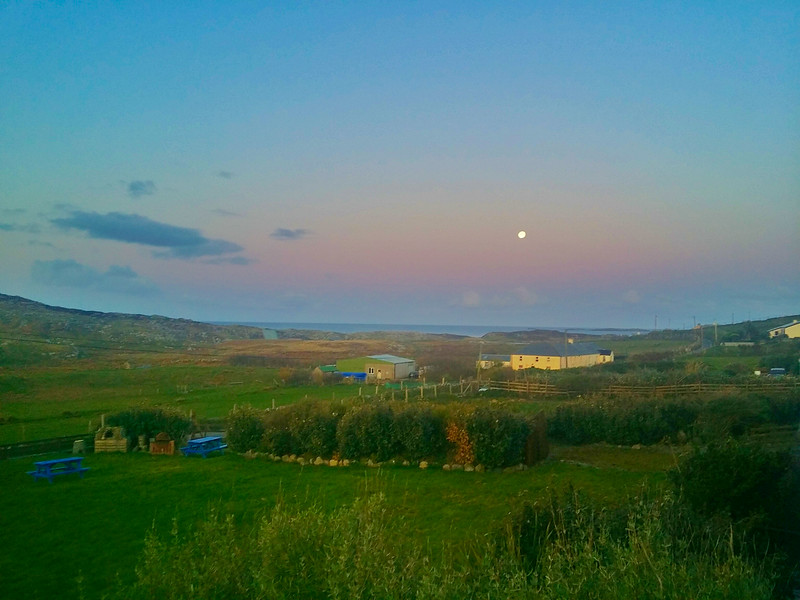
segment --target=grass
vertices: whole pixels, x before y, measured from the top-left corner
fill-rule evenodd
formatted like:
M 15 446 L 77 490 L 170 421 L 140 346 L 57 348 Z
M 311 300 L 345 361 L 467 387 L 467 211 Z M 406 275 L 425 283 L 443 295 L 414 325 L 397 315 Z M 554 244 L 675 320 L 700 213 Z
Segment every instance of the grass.
M 637 451 L 637 469 L 626 470 L 608 465 L 625 463 L 630 450 L 606 447 L 594 463 L 590 452 L 580 461 L 551 460 L 527 471 L 516 473 L 470 473 L 397 467 L 379 469 L 304 467 L 259 459 L 249 460 L 233 454 L 207 459 L 130 454 L 126 455 L 97 454 L 88 456 L 84 462 L 91 469 L 83 479 L 68 475 L 53 482 L 34 481 L 26 474 L 35 459 L 19 459 L 0 462 L 0 484 L 5 492 L 0 498 L 0 524 L 5 542 L 0 549 L 0 570 L 5 598 L 79 597 L 79 577 L 86 598 L 97 598 L 114 586 L 129 583 L 143 547 L 145 534 L 152 525 L 162 533 L 169 531 L 173 518 L 185 525 L 202 520 L 213 507 L 246 523 L 275 505 L 278 497 L 301 507 L 318 505 L 329 511 L 349 503 L 366 491 L 382 491 L 391 503 L 412 525 L 405 533 L 434 551 L 444 541 L 459 544 L 493 531 L 519 502 L 544 497 L 548 488 L 566 488 L 570 483 L 598 500 L 613 505 L 622 502 L 642 484 L 659 485 L 664 481 L 662 450 L 650 448 Z
M 101 414 L 112 414 L 134 406 L 175 408 L 188 412 L 193 410 L 200 420 L 224 418 L 236 404 L 249 404 L 262 408 L 293 403 L 306 397 L 330 400 L 359 395 L 359 385 L 284 387 L 276 380 L 276 369 L 247 367 L 178 365 L 174 366 L 157 366 L 145 369 L 101 369 L 79 370 L 52 368 L 27 371 L 24 375 L 0 375 L 0 382 L 6 381 L 8 390 L 3 395 L 0 407 L 0 444 L 40 439 L 65 435 L 80 435 L 98 429 Z

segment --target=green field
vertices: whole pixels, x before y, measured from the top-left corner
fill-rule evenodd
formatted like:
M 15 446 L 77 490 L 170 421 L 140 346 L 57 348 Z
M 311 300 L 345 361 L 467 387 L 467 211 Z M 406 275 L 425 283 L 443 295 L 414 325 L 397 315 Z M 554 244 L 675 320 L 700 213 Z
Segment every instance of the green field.
M 160 366 L 144 369 L 95 369 L 87 370 L 39 369 L 13 375 L 0 375 L 3 394 L 0 403 L 0 445 L 67 435 L 79 435 L 97 431 L 102 414 L 112 414 L 136 406 L 174 408 L 188 413 L 193 410 L 199 420 L 224 418 L 235 405 L 249 404 L 261 408 L 290 404 L 307 397 L 327 400 L 358 396 L 360 387 L 365 395 L 372 392 L 375 388 L 355 385 L 341 385 L 322 387 L 310 385 L 286 387 L 276 380 L 276 369 L 240 367 Z
M 364 468 L 303 467 L 228 454 L 208 459 L 128 454 L 92 454 L 83 461 L 91 469 L 82 480 L 73 475 L 56 478 L 55 483 L 32 479 L 26 473 L 38 457 L 0 461 L 0 521 L 4 542 L 0 548 L 3 598 L 99 598 L 105 592 L 131 581 L 148 529 L 154 526 L 162 535 L 169 532 L 174 518 L 183 528 L 203 518 L 213 509 L 232 514 L 245 524 L 273 506 L 279 496 L 292 505 L 330 510 L 347 504 L 360 495 L 382 490 L 393 509 L 414 527 L 403 532 L 436 553 L 444 540 L 467 550 L 470 540 L 496 531 L 511 510 L 525 500 L 543 499 L 548 489 L 563 489 L 571 484 L 607 505 L 621 503 L 643 485 L 658 486 L 665 482 L 664 469 L 674 461 L 669 449 L 658 447 L 640 450 L 600 446 L 585 452 L 555 448 L 553 458 L 527 471 L 512 473 L 468 473 L 406 467 Z

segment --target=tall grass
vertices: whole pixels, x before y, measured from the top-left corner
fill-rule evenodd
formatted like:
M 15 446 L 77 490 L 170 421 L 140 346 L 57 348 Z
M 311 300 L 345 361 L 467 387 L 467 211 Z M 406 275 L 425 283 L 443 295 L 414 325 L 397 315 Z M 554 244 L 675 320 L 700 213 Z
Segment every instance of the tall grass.
M 467 549 L 448 546 L 436 556 L 401 534 L 407 523 L 393 512 L 380 492 L 358 498 L 353 504 L 328 513 L 316 506 L 298 511 L 281 502 L 252 527 L 238 527 L 233 519 L 214 512 L 192 531 L 149 532 L 134 586 L 120 589 L 110 597 L 119 599 L 158 598 L 167 600 L 191 597 L 261 599 L 537 598 L 658 599 L 699 598 L 714 599 L 769 598 L 773 584 L 768 571 L 743 559 L 727 539 L 712 540 L 701 552 L 694 551 L 688 541 L 699 532 L 686 530 L 677 535 L 664 516 L 674 510 L 674 499 L 669 495 L 650 500 L 642 496 L 616 517 L 625 526 L 614 532 L 613 523 L 574 494 L 565 501 L 551 500 L 538 510 L 536 525 L 517 519 L 498 527 L 498 535 L 472 543 Z M 536 546 L 536 560 L 531 560 L 531 547 Z M 531 545 L 531 533 L 538 538 Z

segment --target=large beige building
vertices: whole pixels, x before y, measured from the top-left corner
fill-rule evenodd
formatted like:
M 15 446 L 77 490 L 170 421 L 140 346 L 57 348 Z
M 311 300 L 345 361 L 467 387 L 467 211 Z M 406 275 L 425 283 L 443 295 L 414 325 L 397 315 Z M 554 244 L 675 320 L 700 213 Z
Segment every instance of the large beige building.
M 513 370 L 520 370 L 534 368 L 548 370 L 593 366 L 614 361 L 613 351 L 601 348 L 594 343 L 590 342 L 558 344 L 544 342 L 529 345 L 523 348 L 516 354 L 511 354 L 511 365 Z
M 769 330 L 769 337 L 773 338 L 785 335 L 790 338 L 800 338 L 800 321 L 795 320 L 791 323 L 778 327 Z

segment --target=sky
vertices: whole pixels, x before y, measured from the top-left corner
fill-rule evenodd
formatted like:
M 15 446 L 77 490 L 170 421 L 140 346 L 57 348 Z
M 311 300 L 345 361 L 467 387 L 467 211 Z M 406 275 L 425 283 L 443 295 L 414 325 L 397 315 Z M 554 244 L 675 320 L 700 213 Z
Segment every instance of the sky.
M 231 2 L 0 3 L 0 292 L 59 306 L 217 321 L 332 322 L 536 326 L 678 328 L 800 314 L 800 3 L 789 2 L 369 2 Z

